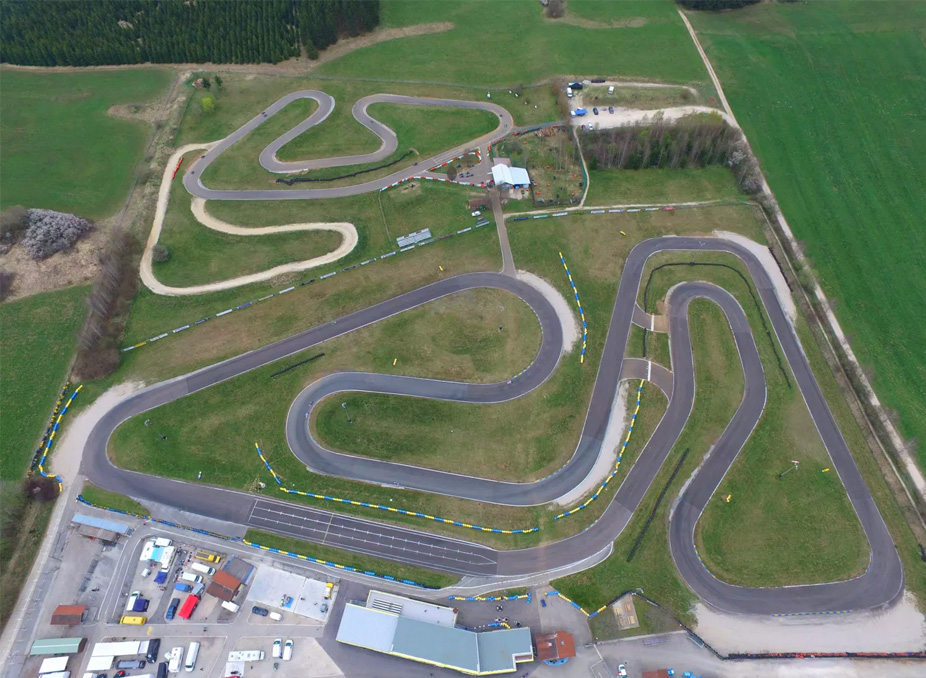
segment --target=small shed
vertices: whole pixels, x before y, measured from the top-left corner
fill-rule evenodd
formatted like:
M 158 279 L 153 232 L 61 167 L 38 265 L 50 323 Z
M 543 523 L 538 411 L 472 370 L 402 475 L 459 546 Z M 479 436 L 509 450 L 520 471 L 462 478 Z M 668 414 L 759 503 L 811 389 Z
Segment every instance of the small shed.
M 29 652 L 29 656 L 69 654 L 75 654 L 83 651 L 87 639 L 78 637 L 70 637 L 68 638 L 56 638 L 40 639 L 33 642 Z
M 80 513 L 76 513 L 72 518 L 72 522 L 76 524 L 78 533 L 90 539 L 99 539 L 107 543 L 115 543 L 120 535 L 127 535 L 131 534 L 132 530 L 128 525 Z
M 488 203 L 488 199 L 486 195 L 482 195 L 482 196 L 470 198 L 469 200 L 468 207 L 471 211 L 476 210 L 484 209 Z
M 246 583 L 254 570 L 254 566 L 241 558 L 233 556 L 226 563 L 226 565 L 221 569 L 236 578 L 242 583 Z
M 564 631 L 558 631 L 552 633 L 538 634 L 536 637 L 537 659 L 544 662 L 559 662 L 567 660 L 576 656 L 575 644 L 572 634 Z
M 87 610 L 87 606 L 83 605 L 58 605 L 54 611 L 51 618 L 51 625 L 62 626 L 69 626 L 78 625 L 82 622 Z
M 242 584 L 241 580 L 234 576 L 223 570 L 215 573 L 213 576 L 212 581 L 206 589 L 206 593 L 216 597 L 224 601 L 232 601 L 235 597 Z

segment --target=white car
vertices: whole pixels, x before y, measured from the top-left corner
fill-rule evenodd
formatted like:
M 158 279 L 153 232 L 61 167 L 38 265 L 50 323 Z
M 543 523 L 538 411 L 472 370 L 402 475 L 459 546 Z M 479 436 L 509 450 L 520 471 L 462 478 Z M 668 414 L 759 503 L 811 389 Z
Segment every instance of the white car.
M 574 118 L 575 117 L 577 116 L 576 110 L 571 110 L 570 112 L 570 116 Z
M 272 658 L 277 659 L 281 658 L 282 650 L 282 639 L 278 638 L 274 640 L 272 650 Z
M 287 639 L 283 649 L 282 658 L 284 661 L 288 661 L 292 659 L 293 650 L 294 644 L 292 639 Z
M 472 218 L 473 217 L 477 217 L 481 216 L 481 211 L 477 210 L 471 213 Z M 328 591 L 328 589 L 326 589 L 326 597 L 329 597 L 330 595 Z
M 629 675 L 628 674 L 626 667 L 623 663 L 618 666 L 618 671 L 620 678 L 625 678 Z

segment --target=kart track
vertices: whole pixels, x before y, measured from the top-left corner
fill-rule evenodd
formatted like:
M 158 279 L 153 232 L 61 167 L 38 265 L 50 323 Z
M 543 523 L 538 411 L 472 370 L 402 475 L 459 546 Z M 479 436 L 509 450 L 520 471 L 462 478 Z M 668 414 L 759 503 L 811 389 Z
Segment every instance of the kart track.
M 889 605 L 903 593 L 903 568 L 889 532 L 859 472 L 816 381 L 792 325 L 777 298 L 772 280 L 760 261 L 746 247 L 719 237 L 665 237 L 639 242 L 628 255 L 619 284 L 596 381 L 578 446 L 564 470 L 533 484 L 502 482 L 340 454 L 324 449 L 309 434 L 306 415 L 321 398 L 341 391 L 367 391 L 484 404 L 501 402 L 523 396 L 542 384 L 555 370 L 563 349 L 563 333 L 552 305 L 534 288 L 502 272 L 472 273 L 444 279 L 239 356 L 144 389 L 118 402 L 98 420 L 87 440 L 80 471 L 98 487 L 187 511 L 330 546 L 463 575 L 518 577 L 562 568 L 607 551 L 629 522 L 683 430 L 695 401 L 695 380 L 687 313 L 690 301 L 702 297 L 720 306 L 731 326 L 744 374 L 744 398 L 729 424 L 676 502 L 669 524 L 670 552 L 683 579 L 706 602 L 725 611 L 749 614 L 807 613 L 865 609 Z M 572 537 L 528 549 L 500 550 L 415 529 L 389 525 L 223 488 L 141 474 L 115 467 L 107 457 L 107 444 L 115 428 L 128 418 L 344 334 L 453 293 L 476 288 L 497 288 L 517 295 L 534 309 L 544 331 L 537 357 L 523 373 L 509 381 L 492 384 L 472 384 L 367 373 L 338 373 L 318 380 L 297 396 L 286 420 L 286 436 L 293 453 L 315 472 L 493 503 L 524 506 L 549 502 L 569 492 L 586 478 L 598 458 L 625 361 L 624 356 L 633 319 L 643 316 L 636 302 L 645 265 L 651 255 L 667 251 L 731 253 L 744 263 L 760 296 L 794 378 L 866 534 L 871 552 L 869 568 L 858 578 L 834 583 L 776 588 L 736 587 L 714 578 L 701 563 L 693 540 L 696 523 L 713 493 L 760 420 L 766 403 L 765 376 L 751 329 L 739 303 L 723 289 L 704 282 L 686 282 L 671 289 L 668 306 L 673 381 L 667 410 L 599 521 Z M 250 200 L 319 197 L 319 191 L 203 191 L 208 198 Z M 193 167 L 201 170 L 232 137 L 240 138 L 264 119 L 263 113 L 221 143 Z M 375 183 L 335 190 L 378 190 L 380 181 Z M 187 188 L 203 189 L 190 169 Z M 313 118 L 325 119 L 323 99 Z M 222 441 L 227 445 L 251 445 L 252 441 Z M 286 105 L 276 102 L 268 114 Z M 289 97 L 321 93 L 297 92 Z

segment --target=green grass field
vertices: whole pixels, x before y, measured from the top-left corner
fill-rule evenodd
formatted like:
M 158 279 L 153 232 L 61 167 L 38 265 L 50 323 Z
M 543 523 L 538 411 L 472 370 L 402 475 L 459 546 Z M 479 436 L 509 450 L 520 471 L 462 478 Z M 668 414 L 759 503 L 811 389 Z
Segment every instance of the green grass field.
M 432 22 L 453 22 L 454 28 L 449 32 L 398 39 L 356 51 L 321 66 L 318 73 L 329 76 L 459 83 L 479 87 L 497 84 L 533 83 L 557 75 L 615 75 L 680 82 L 703 80 L 707 77 L 671 1 L 606 3 L 612 7 L 590 10 L 591 2 L 584 5 L 599 18 L 605 13 L 609 22 L 618 21 L 620 28 L 587 28 L 560 21 L 544 20 L 542 6 L 531 0 L 521 0 L 495 4 L 489 11 L 484 3 L 456 2 L 425 3 L 417 2 L 383 2 L 382 25 L 389 28 Z M 512 49 L 519 57 L 511 59 Z
M 691 19 L 721 79 L 728 98 L 748 136 L 795 235 L 806 245 L 806 250 L 859 360 L 874 374 L 874 386 L 884 406 L 897 412 L 898 427 L 905 438 L 919 440 L 918 459 L 926 467 L 926 363 L 926 335 L 920 330 L 922 301 L 926 296 L 926 273 L 922 264 L 926 233 L 921 226 L 926 197 L 921 185 L 926 172 L 926 128 L 918 122 L 926 105 L 926 76 L 922 67 L 926 6 L 917 3 L 849 1 L 805 4 L 765 3 L 735 12 L 691 14 Z
M 688 202 L 714 200 L 742 200 L 746 198 L 738 187 L 732 172 L 722 166 L 698 169 L 590 170 L 588 191 L 585 204 L 589 206 L 627 204 L 651 204 Z
M 178 173 L 174 181 L 170 200 L 159 242 L 171 252 L 170 260 L 153 264 L 153 271 L 158 280 L 167 285 L 184 287 L 226 280 L 237 276 L 260 272 L 284 264 L 311 259 L 335 250 L 340 245 L 341 235 L 330 231 L 298 232 L 250 236 L 230 235 L 207 228 L 196 220 L 190 209 L 191 196 L 182 186 L 182 174 Z M 208 211 L 215 203 L 207 203 Z
M 76 333 L 84 320 L 86 312 L 83 301 L 89 289 L 85 285 L 32 296 L 0 305 L 0 326 L 4 335 L 0 347 L 0 401 L 4 410 L 0 421 L 0 479 L 13 480 L 23 477 L 54 406 L 56 398 L 64 382 L 76 344 Z
M 2 68 L 0 72 L 0 116 L 4 120 L 0 132 L 0 144 L 3 148 L 0 166 L 3 182 L 0 208 L 16 205 L 73 212 L 87 218 L 99 219 L 115 213 L 132 183 L 134 168 L 141 160 L 150 127 L 140 122 L 112 117 L 106 111 L 115 104 L 142 103 L 153 101 L 164 94 L 173 76 L 172 71 L 155 69 L 69 73 L 25 71 Z

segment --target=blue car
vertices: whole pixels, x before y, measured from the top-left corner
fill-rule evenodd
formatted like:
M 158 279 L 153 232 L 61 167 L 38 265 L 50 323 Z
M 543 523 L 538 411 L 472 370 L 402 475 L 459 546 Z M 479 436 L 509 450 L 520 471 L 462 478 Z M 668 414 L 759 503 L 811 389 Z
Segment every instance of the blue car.
M 588 113 L 587 109 L 581 108 L 579 108 L 575 111 L 577 116 L 584 116 Z
M 175 584 L 174 589 L 182 592 L 189 593 L 192 589 L 191 585 L 184 583 L 180 582 Z
M 173 620 L 180 603 L 180 598 L 173 598 L 171 600 L 165 616 L 165 619 L 168 621 Z

